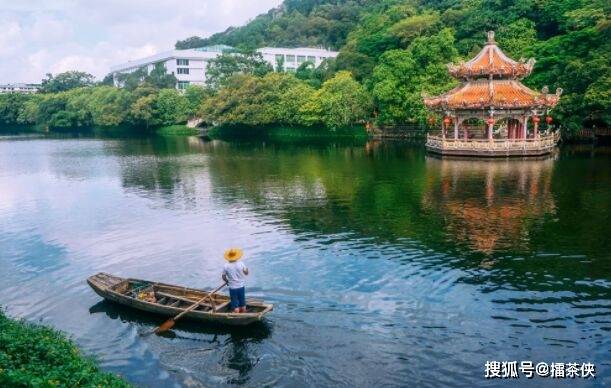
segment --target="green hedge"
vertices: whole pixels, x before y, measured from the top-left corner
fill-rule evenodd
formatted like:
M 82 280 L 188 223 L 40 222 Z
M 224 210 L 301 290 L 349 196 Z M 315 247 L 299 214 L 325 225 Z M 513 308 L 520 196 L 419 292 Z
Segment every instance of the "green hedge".
M 101 372 L 94 361 L 81 355 L 78 348 L 62 334 L 53 329 L 24 322 L 10 319 L 0 310 L 0 386 L 7 387 L 51 387 L 56 386 L 79 387 L 130 387 L 127 383 L 113 374 Z

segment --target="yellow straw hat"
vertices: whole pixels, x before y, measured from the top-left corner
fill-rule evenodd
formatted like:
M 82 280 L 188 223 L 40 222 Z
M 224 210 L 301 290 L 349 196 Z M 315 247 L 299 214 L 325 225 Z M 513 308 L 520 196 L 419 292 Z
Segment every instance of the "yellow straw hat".
M 243 253 L 242 249 L 238 248 L 230 248 L 225 251 L 224 256 L 224 257 L 227 261 L 232 262 L 239 260 L 242 257 Z

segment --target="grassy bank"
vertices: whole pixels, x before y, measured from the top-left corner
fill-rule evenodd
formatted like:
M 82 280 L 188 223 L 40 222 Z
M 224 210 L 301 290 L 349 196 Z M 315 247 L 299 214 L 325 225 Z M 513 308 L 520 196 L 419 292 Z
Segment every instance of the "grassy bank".
M 11 125 L 0 123 L 0 135 L 28 134 L 33 133 L 46 133 L 46 127 L 39 125 Z
M 184 125 L 173 125 L 171 126 L 167 126 L 156 128 L 155 131 L 157 134 L 165 136 L 191 136 L 199 134 L 199 130 L 196 128 L 190 128 Z
M 62 334 L 50 328 L 13 320 L 7 317 L 0 310 L 0 386 L 10 387 L 33 386 L 65 386 L 128 387 L 129 385 L 118 377 L 109 373 L 101 372 L 92 360 L 82 356 L 76 346 Z
M 255 127 L 243 126 L 222 126 L 213 128 L 208 131 L 208 137 L 219 139 L 254 138 L 266 138 L 278 141 L 286 141 L 316 139 L 367 139 L 367 132 L 363 126 L 347 127 L 332 130 L 324 127 L 298 127 L 276 126 Z
M 61 134 L 65 133 L 74 134 L 86 134 L 115 137 L 118 136 L 140 136 L 150 134 L 158 134 L 164 136 L 193 136 L 199 133 L 199 129 L 189 128 L 185 125 L 177 125 L 147 128 L 143 127 L 123 125 L 121 126 L 108 126 L 78 127 L 54 128 L 56 127 L 47 128 L 40 125 L 0 125 L 0 134 L 7 135 L 37 133 L 54 133 Z

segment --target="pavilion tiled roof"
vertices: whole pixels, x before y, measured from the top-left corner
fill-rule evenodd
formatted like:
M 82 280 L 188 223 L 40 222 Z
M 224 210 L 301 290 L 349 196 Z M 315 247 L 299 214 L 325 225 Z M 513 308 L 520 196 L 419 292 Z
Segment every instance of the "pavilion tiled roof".
M 463 78 L 461 85 L 441 95 L 432 97 L 423 96 L 425 105 L 430 109 L 457 110 L 463 109 L 468 110 L 489 108 L 512 109 L 553 108 L 558 103 L 562 90 L 558 88 L 555 94 L 550 94 L 545 86 L 541 92 L 533 91 L 520 82 L 521 77 L 531 73 L 535 60 L 516 62 L 505 55 L 498 47 L 494 41 L 494 33 L 489 31 L 487 44 L 477 56 L 468 62 L 457 65 L 449 65 L 450 73 L 459 78 Z
M 535 59 L 516 61 L 510 58 L 499 48 L 494 40 L 494 32 L 490 31 L 488 34 L 488 42 L 480 52 L 470 61 L 457 64 L 448 64 L 449 73 L 456 78 L 464 78 L 469 79 L 481 77 L 486 77 L 491 75 L 503 78 L 523 78 L 531 73 L 535 63 Z
M 558 103 L 559 97 L 559 91 L 555 94 L 549 94 L 545 88 L 543 93 L 533 91 L 516 80 L 483 80 L 468 81 L 453 89 L 441 95 L 433 97 L 424 97 L 424 102 L 427 107 L 433 109 L 437 108 L 448 109 L 479 109 L 491 107 L 508 109 L 515 108 L 521 109 L 531 107 L 553 107 Z

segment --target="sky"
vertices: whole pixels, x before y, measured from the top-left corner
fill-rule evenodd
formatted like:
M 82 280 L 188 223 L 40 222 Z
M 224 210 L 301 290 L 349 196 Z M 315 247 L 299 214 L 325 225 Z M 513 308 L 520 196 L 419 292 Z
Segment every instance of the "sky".
M 231 26 L 238 26 L 280 4 L 280 0 L 0 0 L 0 83 L 40 83 L 46 73 L 58 73 L 71 70 L 87 71 L 101 80 L 108 72 L 111 65 L 120 63 L 172 49 L 176 41 L 195 35 L 203 37 L 222 31 Z

